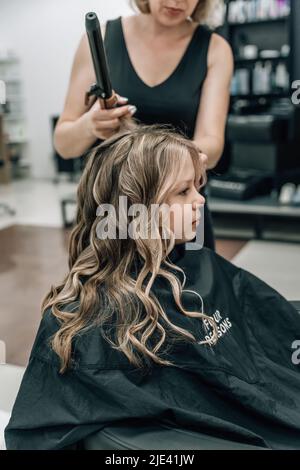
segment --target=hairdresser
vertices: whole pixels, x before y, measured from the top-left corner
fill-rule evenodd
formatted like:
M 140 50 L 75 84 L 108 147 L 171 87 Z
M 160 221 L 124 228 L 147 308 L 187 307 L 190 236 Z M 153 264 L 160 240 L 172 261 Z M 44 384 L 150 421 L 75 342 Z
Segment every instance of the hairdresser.
M 120 127 L 120 119 L 124 116 L 132 116 L 139 122 L 147 124 L 170 124 L 196 143 L 201 152 L 207 155 L 207 170 L 214 168 L 222 155 L 233 65 L 232 53 L 229 44 L 219 35 L 213 32 L 208 25 L 222 0 L 133 0 L 139 12 L 131 16 L 114 19 L 101 26 L 111 78 L 112 85 L 118 96 L 118 107 L 114 109 L 101 109 L 98 99 L 90 108 L 84 104 L 85 93 L 95 81 L 95 76 L 87 36 L 83 35 L 74 58 L 69 85 L 64 108 L 56 127 L 54 137 L 54 145 L 59 154 L 65 158 L 74 158 L 83 154 L 91 147 L 113 135 Z M 204 245 L 214 250 L 214 239 L 210 214 L 206 203 L 204 218 Z

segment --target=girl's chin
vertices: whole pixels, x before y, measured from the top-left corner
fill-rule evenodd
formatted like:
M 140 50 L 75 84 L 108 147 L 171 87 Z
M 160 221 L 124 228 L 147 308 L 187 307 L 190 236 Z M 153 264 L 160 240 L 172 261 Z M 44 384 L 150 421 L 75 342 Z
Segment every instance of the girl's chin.
M 191 231 L 190 232 L 185 234 L 186 235 L 181 238 L 176 238 L 175 243 L 177 244 L 181 243 L 188 242 L 194 239 L 196 235 L 196 229 Z

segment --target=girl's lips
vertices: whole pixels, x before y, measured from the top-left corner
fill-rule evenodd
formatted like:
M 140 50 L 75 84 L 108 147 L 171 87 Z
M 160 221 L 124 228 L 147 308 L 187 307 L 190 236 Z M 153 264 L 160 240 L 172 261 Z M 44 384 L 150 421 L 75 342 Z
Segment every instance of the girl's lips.
M 192 223 L 194 224 L 199 222 L 201 218 L 201 215 L 198 211 L 198 215 L 197 213 L 198 217 L 194 220 L 193 221 Z

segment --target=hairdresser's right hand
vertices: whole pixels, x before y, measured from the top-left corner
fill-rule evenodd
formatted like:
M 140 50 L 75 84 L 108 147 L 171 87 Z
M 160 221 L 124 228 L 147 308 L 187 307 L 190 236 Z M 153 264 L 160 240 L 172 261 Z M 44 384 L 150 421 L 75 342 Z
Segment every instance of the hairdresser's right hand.
M 117 94 L 118 102 L 119 107 L 108 109 L 101 109 L 100 102 L 98 98 L 89 111 L 85 113 L 85 117 L 86 121 L 87 131 L 90 137 L 94 136 L 99 139 L 105 140 L 113 135 L 119 130 L 121 122 L 119 119 L 126 116 L 131 117 L 136 111 L 136 107 L 127 104 L 128 99 L 124 98 Z

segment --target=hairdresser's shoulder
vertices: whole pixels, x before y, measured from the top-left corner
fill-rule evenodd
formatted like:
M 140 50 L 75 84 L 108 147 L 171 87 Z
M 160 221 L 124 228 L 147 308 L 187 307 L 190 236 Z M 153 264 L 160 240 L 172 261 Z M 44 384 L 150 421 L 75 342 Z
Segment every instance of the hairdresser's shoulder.
M 209 48 L 207 61 L 209 70 L 223 71 L 224 78 L 228 75 L 231 76 L 234 66 L 234 61 L 232 49 L 230 44 L 224 37 L 214 31 L 211 35 L 211 39 Z

